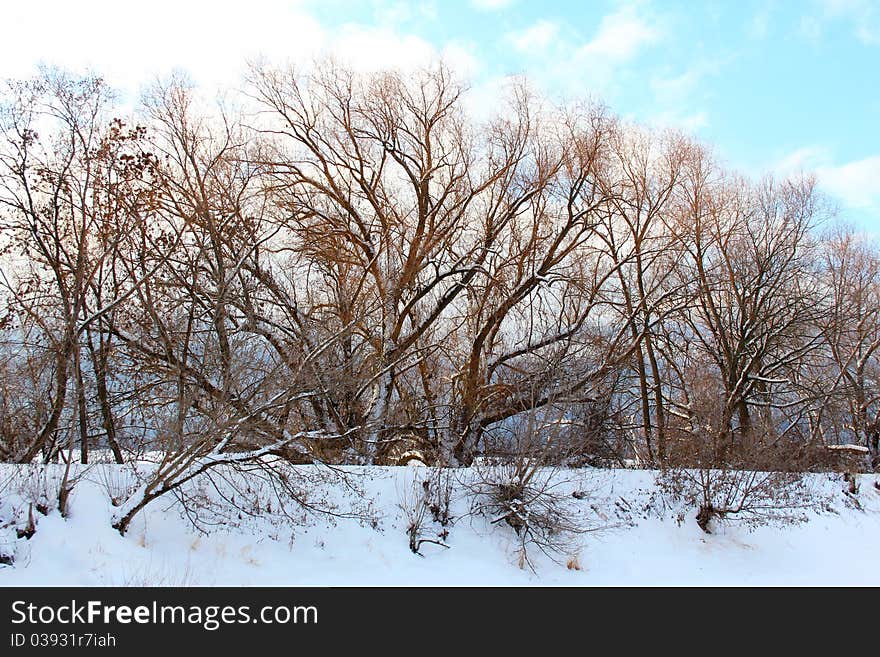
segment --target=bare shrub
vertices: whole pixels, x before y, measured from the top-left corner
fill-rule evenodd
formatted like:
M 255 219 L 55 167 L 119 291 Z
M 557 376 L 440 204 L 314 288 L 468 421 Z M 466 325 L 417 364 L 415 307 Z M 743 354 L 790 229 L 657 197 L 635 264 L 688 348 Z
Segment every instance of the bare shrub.
M 433 469 L 432 477 L 428 480 L 426 488 L 428 504 L 428 508 L 431 513 L 433 521 L 445 529 L 440 535 L 444 541 L 448 534 L 446 528 L 450 526 L 455 519 L 451 512 L 451 508 L 454 486 L 454 479 L 451 469 L 444 467 Z
M 570 426 L 568 403 L 553 403 L 542 409 L 532 410 L 519 416 L 515 422 L 496 427 L 494 432 L 497 443 L 507 443 L 508 449 L 497 458 L 478 462 L 473 467 L 474 477 L 465 484 L 471 499 L 471 514 L 488 518 L 491 525 L 504 524 L 513 529 L 518 541 L 518 560 L 520 567 L 535 570 L 529 550 L 535 548 L 557 563 L 564 564 L 575 550 L 578 536 L 600 528 L 585 518 L 582 502 L 586 495 L 564 493 L 569 480 L 564 469 L 554 465 L 558 457 L 558 446 L 565 443 Z
M 706 533 L 712 533 L 715 521 L 720 520 L 741 522 L 751 527 L 767 524 L 789 524 L 806 521 L 805 511 L 819 506 L 819 500 L 815 491 L 811 489 L 803 474 L 795 472 L 767 471 L 727 468 L 677 468 L 665 470 L 658 475 L 657 482 L 662 492 L 673 503 L 683 503 L 697 509 L 696 520 L 699 527 Z
M 423 538 L 423 526 L 428 515 L 428 511 L 424 487 L 424 481 L 419 481 L 418 477 L 413 477 L 410 481 L 404 482 L 402 486 L 397 485 L 398 506 L 401 510 L 406 524 L 406 531 L 409 541 L 409 547 L 412 552 L 421 556 L 420 549 L 423 542 L 427 540 Z
M 518 541 L 517 555 L 520 566 L 536 570 L 529 550 L 535 548 L 557 563 L 564 563 L 576 548 L 577 539 L 582 534 L 600 529 L 586 520 L 576 498 L 561 491 L 567 482 L 557 468 L 542 467 L 541 459 L 520 457 L 511 461 L 487 465 L 481 464 L 474 466 L 475 478 L 467 484 L 471 498 L 471 513 L 488 518 L 491 525 L 502 523 L 513 529 Z
M 338 519 L 349 519 L 376 527 L 377 522 L 372 503 L 367 498 L 355 474 L 335 468 L 318 466 L 302 467 L 293 465 L 280 458 L 265 458 L 254 462 L 234 463 L 207 471 L 174 490 L 172 496 L 179 502 L 176 507 L 195 529 L 206 535 L 218 530 L 230 530 L 247 527 L 252 520 L 259 518 L 273 527 L 273 538 L 278 539 L 289 532 L 291 527 L 308 524 L 311 518 L 320 517 L 334 521 Z
M 182 571 L 169 566 L 155 567 L 151 565 L 147 565 L 129 570 L 124 568 L 119 582 L 111 581 L 110 586 L 133 587 L 190 587 L 197 584 L 191 570 L 189 562 L 187 562 Z
M 449 534 L 448 527 L 452 521 L 450 510 L 452 487 L 452 479 L 450 473 L 444 468 L 433 469 L 425 476 L 419 474 L 422 468 L 412 470 L 415 474 L 405 477 L 403 484 L 397 486 L 398 505 L 403 513 L 410 551 L 422 557 L 421 546 L 426 543 L 448 548 L 446 541 Z M 429 520 L 440 527 L 439 531 L 435 529 L 432 538 L 426 526 Z
M 788 524 L 806 520 L 806 510 L 819 506 L 818 494 L 809 487 L 805 473 L 819 469 L 821 451 L 790 434 L 776 430 L 771 412 L 765 407 L 757 406 L 757 410 L 745 404 L 733 405 L 725 395 L 722 385 L 698 366 L 691 370 L 691 395 L 688 416 L 670 426 L 666 465 L 657 476 L 657 482 L 663 496 L 673 504 L 683 504 L 697 509 L 696 522 L 705 533 L 711 533 L 717 520 L 738 521 L 752 527 L 764 524 Z
M 16 467 L 12 482 L 12 490 L 27 504 L 32 504 L 35 510 L 42 515 L 47 515 L 56 504 L 62 488 L 62 473 L 57 466 L 50 464 L 29 464 Z
M 122 465 L 104 463 L 95 468 L 95 474 L 91 479 L 105 491 L 112 505 L 117 508 L 134 492 L 138 485 L 139 479 L 136 464 Z
M 67 502 L 75 486 L 87 472 L 87 468 L 73 467 L 69 461 L 63 468 L 53 464 L 33 464 L 19 465 L 9 470 L 0 481 L 0 563 L 12 563 L 15 548 L 14 541 L 18 539 L 31 539 L 36 533 L 40 516 L 47 515 L 56 507 L 63 515 L 67 515 Z
M 3 472 L 0 476 L 0 565 L 12 565 L 15 558 L 15 535 L 14 528 L 16 521 L 14 511 L 10 503 L 10 497 L 6 492 L 13 480 L 14 473 Z

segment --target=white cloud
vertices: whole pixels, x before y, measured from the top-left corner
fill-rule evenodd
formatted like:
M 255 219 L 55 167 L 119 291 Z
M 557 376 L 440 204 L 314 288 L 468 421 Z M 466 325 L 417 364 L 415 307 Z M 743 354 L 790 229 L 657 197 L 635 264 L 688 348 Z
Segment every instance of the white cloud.
M 16 3 L 4 8 L 4 29 L 0 44 L 0 78 L 32 76 L 39 61 L 76 70 L 91 69 L 107 78 L 108 82 L 134 98 L 140 86 L 175 69 L 184 69 L 197 83 L 210 90 L 239 84 L 248 60 L 263 56 L 272 62 L 306 62 L 329 53 L 360 71 L 391 67 L 407 70 L 433 62 L 443 56 L 457 72 L 468 75 L 480 68 L 473 48 L 454 42 L 436 46 L 396 25 L 367 26 L 351 23 L 328 29 L 308 11 L 308 2 L 292 0 L 250 0 L 245 4 L 230 0 L 203 2 L 172 0 L 153 0 L 149 7 L 110 0 L 93 0 L 87 4 L 64 0 L 31 0 L 30 4 Z M 409 10 L 429 16 L 430 2 Z
M 684 70 L 673 74 L 669 72 L 652 76 L 649 81 L 653 94 L 652 115 L 647 118 L 655 124 L 677 127 L 693 133 L 709 126 L 709 113 L 703 108 L 710 103 L 712 86 L 705 84 L 703 79 L 718 75 L 729 60 L 715 57 L 692 60 Z
M 651 87 L 658 99 L 663 102 L 678 102 L 684 100 L 694 89 L 702 76 L 702 71 L 695 67 L 687 70 L 683 73 L 679 75 L 670 77 L 653 77 L 650 81 Z
M 864 43 L 868 45 L 875 45 L 880 44 L 880 20 L 877 25 L 869 25 L 865 23 L 860 23 L 857 25 L 856 32 L 857 37 Z
M 678 128 L 688 133 L 696 133 L 709 126 L 709 115 L 704 109 L 692 112 L 686 113 L 674 111 L 664 112 L 658 114 L 650 119 L 650 124 L 660 128 L 667 127 Z
M 478 121 L 485 121 L 497 115 L 501 111 L 503 112 L 505 99 L 509 97 L 511 78 L 506 76 L 490 76 L 477 79 L 463 99 L 464 107 L 469 115 Z
M 437 55 L 435 49 L 426 41 L 417 36 L 409 34 L 400 34 L 391 28 L 366 26 L 355 24 L 349 24 L 341 27 L 335 36 L 330 39 L 326 49 L 346 64 L 356 70 L 365 71 L 389 68 L 411 69 L 430 63 Z
M 764 7 L 757 11 L 753 16 L 748 26 L 747 33 L 750 38 L 758 40 L 762 40 L 766 38 L 769 32 L 770 18 L 770 12 L 769 7 Z
M 38 60 L 74 69 L 91 68 L 107 77 L 112 84 L 131 89 L 175 68 L 185 68 L 199 83 L 217 85 L 237 79 L 247 59 L 263 54 L 272 57 L 303 57 L 315 52 L 326 38 L 323 28 L 295 2 L 278 2 L 274 0 L 251 0 L 246 4 L 225 0 L 208 3 L 155 0 L 147 6 L 101 0 L 85 3 L 62 0 L 33 0 L 4 7 L 4 28 L 0 46 L 0 77 L 18 77 L 31 74 Z
M 875 0 L 815 0 L 813 11 L 801 19 L 800 32 L 807 38 L 814 41 L 821 37 L 825 25 L 835 21 L 841 21 L 850 24 L 852 32 L 858 40 L 867 45 L 880 45 L 880 11 Z
M 873 155 L 860 159 L 842 163 L 836 163 L 830 150 L 821 146 L 808 146 L 796 150 L 784 156 L 772 168 L 777 175 L 785 176 L 805 172 L 815 174 L 820 187 L 827 193 L 838 200 L 845 210 L 870 213 L 880 219 L 880 155 Z
M 408 22 L 425 19 L 432 20 L 437 17 L 437 7 L 433 1 L 423 2 L 414 2 L 397 1 L 393 2 L 378 2 L 373 10 L 376 22 L 381 25 L 401 25 Z
M 642 4 L 623 7 L 599 18 L 585 38 L 575 26 L 545 19 L 525 26 L 523 30 L 504 33 L 500 43 L 523 55 L 504 72 L 527 76 L 537 89 L 554 97 L 581 98 L 586 94 L 612 103 L 616 94 L 632 77 L 640 75 L 641 71 L 630 65 L 635 57 L 648 45 L 658 42 L 666 32 L 653 12 L 645 12 Z
M 636 15 L 633 7 L 627 6 L 616 12 L 605 16 L 600 23 L 599 28 L 593 39 L 579 50 L 580 55 L 592 56 L 612 59 L 618 61 L 623 61 L 633 58 L 644 46 L 657 42 L 660 37 L 660 31 L 646 22 Z
M 836 166 L 825 166 L 817 168 L 816 173 L 822 186 L 832 194 L 838 197 L 849 207 L 859 209 L 868 209 L 880 212 L 880 154 Z
M 814 171 L 819 167 L 831 161 L 831 155 L 829 150 L 823 147 L 817 146 L 806 146 L 786 154 L 775 163 L 771 168 L 774 173 L 781 176 L 787 176 L 809 171 Z
M 452 42 L 445 45 L 440 54 L 444 63 L 449 66 L 457 73 L 469 79 L 476 78 L 482 71 L 484 67 L 483 60 L 479 57 L 476 46 L 470 43 Z
M 808 40 L 814 42 L 819 40 L 822 35 L 822 22 L 817 18 L 813 16 L 803 16 L 800 21 L 799 30 L 802 36 Z
M 509 8 L 517 0 L 471 0 L 470 4 L 474 8 L 481 11 L 495 11 Z
M 456 73 L 466 78 L 476 77 L 484 66 L 473 44 L 459 41 L 451 41 L 436 47 L 418 35 L 402 32 L 390 27 L 347 24 L 340 27 L 334 36 L 327 39 L 321 51 L 330 54 L 356 71 L 371 71 L 383 69 L 410 71 L 442 61 Z
M 521 52 L 531 52 L 544 50 L 552 43 L 556 40 L 559 30 L 559 25 L 551 21 L 541 20 L 531 26 L 521 31 L 511 32 L 506 35 L 506 39 L 512 44 L 515 49 Z

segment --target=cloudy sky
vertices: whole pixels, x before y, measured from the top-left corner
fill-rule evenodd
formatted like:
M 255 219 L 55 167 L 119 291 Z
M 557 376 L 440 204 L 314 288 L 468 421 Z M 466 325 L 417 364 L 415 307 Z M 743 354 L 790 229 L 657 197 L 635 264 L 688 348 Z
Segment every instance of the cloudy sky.
M 114 0 L 8 0 L 2 3 L 4 35 L 0 42 L 0 77 L 28 76 L 40 61 L 77 70 L 92 68 L 133 98 L 141 85 L 178 67 L 207 87 L 236 85 L 248 57 L 301 60 L 329 52 L 359 68 L 413 67 L 442 57 L 472 81 L 474 110 L 490 107 L 505 76 L 524 74 L 547 93 L 561 97 L 594 96 L 620 114 L 644 122 L 682 127 L 711 143 L 726 163 L 756 175 L 766 171 L 786 173 L 802 169 L 816 171 L 825 190 L 837 200 L 844 218 L 880 236 L 880 0 L 591 0 L 417 0 L 406 2 L 391 0 L 154 0 L 148 4 Z

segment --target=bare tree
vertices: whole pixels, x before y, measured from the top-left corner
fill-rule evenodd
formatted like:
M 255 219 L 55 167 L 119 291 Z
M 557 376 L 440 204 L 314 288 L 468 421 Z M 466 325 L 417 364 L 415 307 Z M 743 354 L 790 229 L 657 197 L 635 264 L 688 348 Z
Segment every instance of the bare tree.
M 812 180 L 766 181 L 754 186 L 740 180 L 713 182 L 713 169 L 701 153 L 692 159 L 681 195 L 681 216 L 670 226 L 686 255 L 674 272 L 691 302 L 680 316 L 687 340 L 701 355 L 700 360 L 715 369 L 720 396 L 712 455 L 716 465 L 735 455 L 738 445 L 749 448 L 755 441 L 778 440 L 798 424 L 792 420 L 778 430 L 773 412 L 785 412 L 796 419 L 807 401 L 798 386 L 803 362 L 818 350 L 821 340 L 816 326 L 822 307 L 815 267 L 815 242 L 811 232 L 824 213 Z
M 875 246 L 849 229 L 838 229 L 827 236 L 823 251 L 825 279 L 830 298 L 830 313 L 822 327 L 833 364 L 831 376 L 825 378 L 825 393 L 822 405 L 815 414 L 817 430 L 834 422 L 834 398 L 841 398 L 845 403 L 844 420 L 834 440 L 863 446 L 868 449 L 871 467 L 877 469 L 880 464 L 880 369 L 880 259 Z M 823 431 L 823 443 L 828 440 Z
M 72 413 L 77 422 L 81 459 L 86 463 L 89 449 L 89 424 L 82 342 L 91 342 L 90 330 L 136 288 L 140 280 L 115 278 L 112 287 L 105 286 L 113 261 L 123 240 L 141 218 L 137 213 L 121 211 L 122 205 L 137 207 L 137 183 L 152 165 L 150 154 L 141 148 L 143 132 L 106 118 L 111 94 L 101 79 L 94 77 L 76 78 L 57 70 L 47 70 L 34 80 L 12 84 L 3 111 L 3 145 L 0 156 L 0 201 L 6 246 L 17 260 L 14 271 L 2 279 L 21 323 L 38 329 L 42 346 L 52 356 L 53 381 L 45 394 L 49 402 L 47 416 L 31 440 L 14 454 L 14 460 L 26 463 L 42 452 L 51 457 L 72 384 L 75 397 Z M 101 410 L 108 440 L 117 458 L 121 458 L 107 397 L 101 396 Z M 99 378 L 106 379 L 106 370 L 98 369 Z M 92 364 L 102 365 L 99 356 Z
M 261 132 L 276 137 L 274 153 L 268 163 L 279 205 L 287 210 L 286 224 L 299 237 L 298 247 L 306 259 L 334 282 L 326 303 L 335 309 L 337 325 L 347 324 L 352 308 L 370 309 L 369 325 L 356 327 L 358 360 L 369 365 L 346 365 L 369 376 L 344 403 L 331 403 L 369 429 L 363 439 L 368 459 L 402 427 L 434 434 L 433 443 L 445 457 L 467 462 L 474 447 L 474 413 L 485 374 L 485 344 L 497 333 L 513 308 L 524 303 L 551 271 L 585 239 L 590 208 L 571 208 L 565 225 L 552 227 L 550 236 L 537 233 L 556 220 L 541 214 L 555 180 L 571 174 L 569 201 L 591 193 L 589 163 L 589 137 L 584 137 L 578 155 L 564 161 L 559 142 L 551 145 L 536 130 L 525 91 L 518 92 L 511 117 L 491 123 L 480 135 L 469 127 L 460 107 L 461 90 L 444 68 L 426 72 L 411 83 L 392 73 L 365 78 L 330 65 L 306 76 L 289 71 L 254 70 L 254 95 L 273 112 L 275 122 Z M 520 279 L 487 316 L 466 356 L 470 365 L 460 374 L 452 346 L 479 289 L 488 298 L 500 289 L 494 282 L 496 268 L 515 271 Z M 429 373 L 448 358 L 446 374 L 462 378 L 454 394 Z M 525 270 L 539 244 L 547 251 L 535 269 Z M 349 345 L 345 359 L 353 359 L 354 347 Z M 565 200 L 556 194 L 556 206 Z
M 678 310 L 686 296 L 680 292 L 679 283 L 670 277 L 683 253 L 666 224 L 674 212 L 674 200 L 691 147 L 679 134 L 671 133 L 658 135 L 634 126 L 619 126 L 612 138 L 612 162 L 606 179 L 607 193 L 613 207 L 604 236 L 610 257 L 618 264 L 616 293 L 621 299 L 624 318 L 630 320 L 630 332 L 635 343 L 634 364 L 637 379 L 641 422 L 648 462 L 664 463 L 666 455 L 666 421 L 668 402 L 664 390 L 668 387 L 664 370 L 663 327 L 671 314 Z

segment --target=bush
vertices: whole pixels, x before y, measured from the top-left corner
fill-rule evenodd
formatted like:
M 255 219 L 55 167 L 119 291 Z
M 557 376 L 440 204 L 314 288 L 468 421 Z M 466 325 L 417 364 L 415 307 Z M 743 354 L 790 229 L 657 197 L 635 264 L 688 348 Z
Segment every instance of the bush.
M 790 472 L 705 467 L 701 468 L 675 468 L 662 471 L 657 478 L 658 486 L 670 502 L 684 504 L 697 510 L 695 518 L 699 527 L 706 533 L 713 533 L 714 523 L 719 520 L 739 521 L 752 527 L 765 524 L 788 524 L 805 521 L 807 510 L 820 505 L 815 493 L 809 486 L 804 475 L 800 473 Z
M 448 548 L 446 541 L 453 518 L 450 510 L 453 485 L 451 473 L 445 468 L 435 468 L 428 471 L 428 475 L 424 477 L 419 474 L 424 468 L 413 469 L 414 475 L 406 478 L 402 486 L 397 489 L 399 507 L 403 512 L 410 551 L 422 557 L 421 546 L 426 543 Z M 428 534 L 426 526 L 429 516 L 435 527 L 432 535 Z
M 254 462 L 232 463 L 208 470 L 173 490 L 170 494 L 178 499 L 181 515 L 200 533 L 207 535 L 215 531 L 230 531 L 252 527 L 254 519 L 261 518 L 272 527 L 270 537 L 277 540 L 282 536 L 293 535 L 293 528 L 308 524 L 311 518 L 319 516 L 331 519 L 350 519 L 375 527 L 377 523 L 371 501 L 367 499 L 355 474 L 335 468 L 318 466 L 299 467 L 279 458 L 264 458 Z
M 531 552 L 535 548 L 557 563 L 564 564 L 576 549 L 577 538 L 582 534 L 599 529 L 583 517 L 583 512 L 577 502 L 580 498 L 565 494 L 562 490 L 567 482 L 556 468 L 543 467 L 540 459 L 519 457 L 511 461 L 493 465 L 480 464 L 474 467 L 475 476 L 468 486 L 471 497 L 471 513 L 488 518 L 491 525 L 503 524 L 512 529 L 517 538 L 519 566 L 535 570 Z

